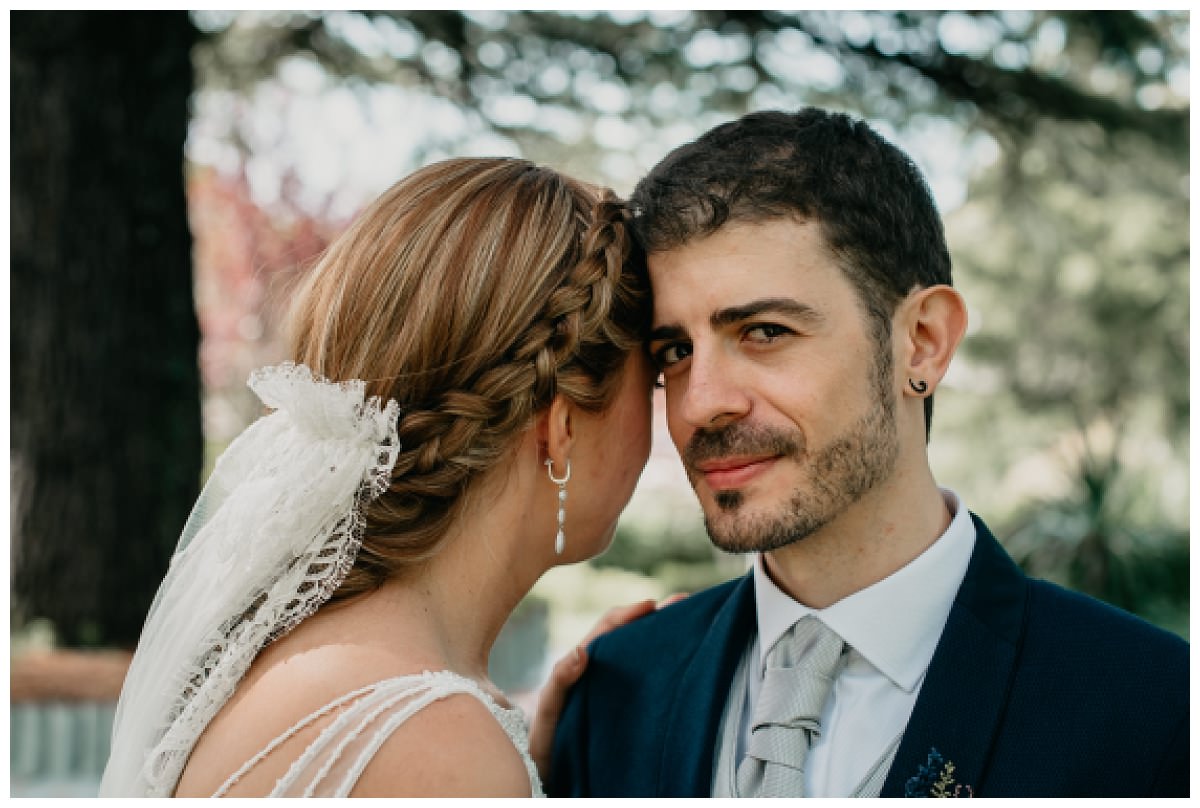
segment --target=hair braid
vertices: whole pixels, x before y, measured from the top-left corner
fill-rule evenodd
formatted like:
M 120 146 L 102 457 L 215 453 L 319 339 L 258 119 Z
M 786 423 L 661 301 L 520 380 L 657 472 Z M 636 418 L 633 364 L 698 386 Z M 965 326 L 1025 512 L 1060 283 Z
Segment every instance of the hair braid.
M 560 394 L 587 411 L 601 411 L 610 402 L 629 352 L 639 349 L 648 319 L 649 296 L 643 254 L 634 247 L 625 206 L 613 195 L 520 160 L 461 160 L 449 160 L 416 173 L 387 192 L 332 248 L 298 301 L 294 330 L 298 357 L 330 378 L 370 378 L 369 393 L 398 400 L 402 413 L 398 423 L 400 449 L 388 490 L 366 508 L 366 533 L 354 567 L 331 602 L 373 589 L 390 577 L 433 557 L 474 488 L 473 483 L 501 462 L 532 419 Z M 364 334 L 362 324 L 379 324 L 376 331 Z

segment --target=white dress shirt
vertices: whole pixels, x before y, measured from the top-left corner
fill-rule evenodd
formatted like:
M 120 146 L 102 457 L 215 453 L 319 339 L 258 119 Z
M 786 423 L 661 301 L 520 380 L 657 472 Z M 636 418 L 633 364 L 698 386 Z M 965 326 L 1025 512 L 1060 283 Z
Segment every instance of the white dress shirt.
M 892 575 L 819 611 L 802 605 L 780 590 L 765 572 L 761 555 L 755 559 L 753 572 L 758 625 L 758 632 L 748 658 L 758 662 L 752 676 L 748 675 L 736 760 L 743 759 L 750 733 L 755 701 L 761 688 L 766 652 L 798 619 L 813 614 L 842 637 L 850 649 L 821 716 L 822 732 L 807 754 L 803 796 L 848 797 L 905 728 L 975 545 L 975 529 L 968 513 L 951 490 L 941 490 L 953 518 L 946 532 L 926 551 Z

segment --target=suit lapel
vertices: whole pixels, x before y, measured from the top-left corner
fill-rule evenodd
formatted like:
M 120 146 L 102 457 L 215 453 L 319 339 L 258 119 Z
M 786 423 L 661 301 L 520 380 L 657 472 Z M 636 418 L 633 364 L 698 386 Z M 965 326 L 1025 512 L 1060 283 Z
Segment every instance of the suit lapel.
M 709 629 L 686 667 L 675 688 L 667 726 L 659 779 L 658 796 L 682 797 L 686 796 L 705 797 L 710 795 L 713 759 L 719 725 L 729 691 L 731 681 L 740 657 L 754 634 L 756 624 L 753 578 L 748 574 L 739 581 L 724 604 L 716 614 Z
M 906 796 L 906 783 L 932 762 L 933 781 L 945 771 L 946 764 L 953 764 L 953 783 L 974 789 L 984 781 L 993 742 L 1009 693 L 1019 647 L 1028 592 L 1027 581 L 982 522 L 975 516 L 976 543 L 968 569 L 953 605 L 892 766 L 882 788 L 881 797 Z M 928 795 L 928 782 L 920 787 L 922 797 Z M 929 758 L 934 749 L 941 758 L 940 762 Z

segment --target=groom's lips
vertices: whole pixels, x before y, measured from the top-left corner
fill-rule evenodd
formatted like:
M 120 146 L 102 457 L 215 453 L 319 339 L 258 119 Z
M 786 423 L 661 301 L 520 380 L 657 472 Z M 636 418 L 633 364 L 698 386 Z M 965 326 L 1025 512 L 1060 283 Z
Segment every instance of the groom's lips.
M 766 472 L 779 457 L 773 455 L 762 457 L 744 457 L 712 459 L 696 463 L 695 468 L 703 477 L 708 486 L 715 491 L 742 487 L 758 476 Z

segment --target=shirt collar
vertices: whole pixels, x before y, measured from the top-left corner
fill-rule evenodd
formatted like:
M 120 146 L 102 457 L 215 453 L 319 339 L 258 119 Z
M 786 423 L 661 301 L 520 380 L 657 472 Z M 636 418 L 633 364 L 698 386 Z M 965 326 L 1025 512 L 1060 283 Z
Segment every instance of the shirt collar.
M 890 576 L 821 610 L 812 609 L 788 597 L 766 574 L 761 554 L 755 557 L 753 572 L 758 623 L 760 664 L 765 664 L 766 653 L 791 625 L 804 616 L 815 615 L 904 692 L 913 692 L 928 667 L 970 560 L 975 540 L 975 529 L 967 511 L 953 492 L 942 488 L 942 496 L 953 516 L 948 529 L 923 553 Z

